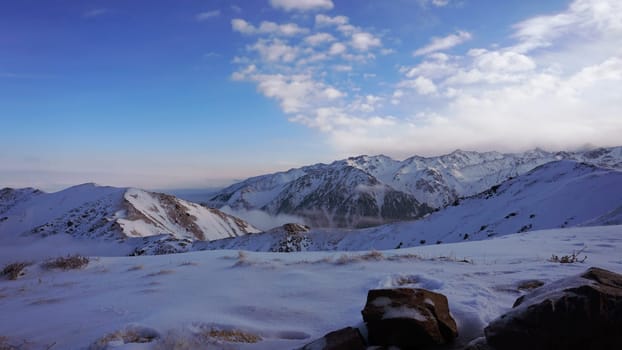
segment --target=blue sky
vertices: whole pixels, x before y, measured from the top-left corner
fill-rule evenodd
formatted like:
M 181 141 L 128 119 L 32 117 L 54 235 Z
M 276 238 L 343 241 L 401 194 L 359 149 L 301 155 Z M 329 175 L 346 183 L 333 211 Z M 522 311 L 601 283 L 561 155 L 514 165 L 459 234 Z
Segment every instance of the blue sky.
M 535 147 L 558 149 L 622 144 L 622 4 L 617 0 L 487 1 L 463 0 L 329 0 L 179 1 L 113 0 L 99 1 L 23 0 L 0 2 L 0 186 L 36 186 L 51 190 L 91 180 L 103 184 L 152 188 L 207 187 L 258 174 L 365 153 L 404 158 L 413 154 L 434 155 L 457 149 L 519 151 Z

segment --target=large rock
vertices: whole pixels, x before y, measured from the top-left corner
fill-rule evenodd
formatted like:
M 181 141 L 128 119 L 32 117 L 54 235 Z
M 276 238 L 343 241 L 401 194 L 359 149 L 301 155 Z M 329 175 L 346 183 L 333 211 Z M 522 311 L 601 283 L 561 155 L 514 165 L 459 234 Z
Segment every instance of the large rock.
M 528 349 L 532 350 L 559 349 L 571 350 L 600 349 L 622 349 L 622 275 L 598 268 L 591 268 L 582 274 L 557 281 L 539 288 L 529 294 L 517 299 L 512 310 L 489 324 L 484 331 L 489 345 L 500 350 Z
M 458 335 L 456 322 L 450 315 L 447 298 L 443 295 L 423 289 L 397 288 L 399 289 L 389 289 L 369 290 L 366 305 L 362 312 L 364 320 L 367 324 L 370 345 L 391 346 L 397 346 L 401 348 L 414 348 L 451 343 Z
M 314 341 L 304 346 L 299 350 L 366 350 L 366 345 L 358 329 L 351 327 L 347 327 L 342 329 L 328 333 L 321 338 Z

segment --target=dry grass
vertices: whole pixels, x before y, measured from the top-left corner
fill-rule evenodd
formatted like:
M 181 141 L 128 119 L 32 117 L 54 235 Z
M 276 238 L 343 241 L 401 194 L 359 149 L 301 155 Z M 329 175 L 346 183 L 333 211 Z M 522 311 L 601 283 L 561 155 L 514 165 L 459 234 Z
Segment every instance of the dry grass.
M 252 344 L 257 343 L 263 340 L 261 336 L 248 332 L 237 329 L 223 329 L 205 324 L 199 323 L 193 325 L 192 330 L 176 330 L 170 331 L 155 344 L 154 348 L 158 350 L 182 350 L 205 349 L 236 349 L 239 347 L 231 343 L 241 343 Z
M 87 257 L 76 254 L 77 255 L 69 255 L 65 257 L 60 257 L 48 260 L 42 264 L 42 267 L 49 269 L 55 269 L 68 270 L 81 269 L 85 267 L 89 264 L 89 258 Z
M 578 263 L 576 262 L 582 263 L 586 261 L 587 257 L 588 256 L 583 256 L 585 257 L 581 258 L 578 256 L 587 248 L 584 247 L 578 251 L 574 251 L 569 255 L 558 256 L 554 254 L 549 258 L 548 262 L 563 263 L 561 264 L 570 263 Z
M 127 269 L 128 272 L 134 271 L 138 271 L 144 269 L 144 265 L 136 265 Z
M 248 266 L 252 265 L 252 263 L 249 259 L 248 254 L 244 251 L 239 250 L 238 253 L 237 262 L 232 266 L 237 267 L 244 266 Z
M 175 273 L 175 271 L 173 270 L 166 270 L 165 269 L 145 275 L 145 277 L 154 277 L 158 276 L 167 275 Z
M 128 327 L 128 328 L 111 333 L 108 334 L 94 342 L 89 348 L 89 350 L 100 350 L 108 349 L 111 342 L 122 342 L 123 344 L 134 343 L 148 343 L 153 341 L 159 337 L 159 333 L 152 329 L 144 327 Z
M 24 269 L 28 266 L 32 265 L 32 263 L 28 262 L 17 262 L 6 265 L 0 274 L 7 277 L 7 279 L 11 280 L 15 280 L 24 275 L 25 273 Z
M 376 250 L 371 251 L 360 255 L 350 255 L 344 254 L 335 260 L 335 264 L 339 265 L 343 265 L 356 262 L 369 261 L 381 261 L 385 259 L 384 255 L 380 252 Z
M 238 329 L 223 330 L 219 329 L 211 328 L 210 330 L 206 330 L 199 335 L 208 339 L 206 340 L 213 339 L 227 342 L 240 343 L 257 343 L 263 339 L 258 335 L 242 331 Z

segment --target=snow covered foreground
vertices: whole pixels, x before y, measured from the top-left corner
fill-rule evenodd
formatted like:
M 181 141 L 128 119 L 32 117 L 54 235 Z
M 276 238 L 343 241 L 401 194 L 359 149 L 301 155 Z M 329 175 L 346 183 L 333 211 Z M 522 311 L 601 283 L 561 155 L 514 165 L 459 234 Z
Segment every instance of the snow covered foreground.
M 479 336 L 487 323 L 509 309 L 519 295 L 518 286 L 523 281 L 536 279 L 546 282 L 579 273 L 593 265 L 622 273 L 622 226 L 559 229 L 513 234 L 489 240 L 426 246 L 380 252 L 307 252 L 286 254 L 227 251 L 207 251 L 158 256 L 92 258 L 91 263 L 83 270 L 64 271 L 44 270 L 37 264 L 30 266 L 23 277 L 15 281 L 0 279 L 0 340 L 12 344 L 26 344 L 25 348 L 84 349 L 112 332 L 159 335 L 161 340 L 140 344 L 118 341 L 108 344 L 115 349 L 147 349 L 170 348 L 171 344 L 217 344 L 211 348 L 242 349 L 293 349 L 338 328 L 361 324 L 361 312 L 369 289 L 399 286 L 421 287 L 445 294 L 460 331 L 459 344 Z M 8 253 L 23 260 L 38 261 L 58 253 L 53 246 L 42 252 L 2 246 L 0 252 L 3 261 Z M 205 330 L 235 330 L 252 335 L 256 343 L 230 343 Z M 586 263 L 562 264 L 548 261 L 552 254 L 562 256 L 581 249 L 587 257 Z

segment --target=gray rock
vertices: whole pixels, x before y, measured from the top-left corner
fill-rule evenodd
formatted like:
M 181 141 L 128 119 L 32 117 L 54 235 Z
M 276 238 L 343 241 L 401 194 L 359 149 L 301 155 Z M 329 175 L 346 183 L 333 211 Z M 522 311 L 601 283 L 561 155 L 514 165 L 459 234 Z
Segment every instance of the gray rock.
M 598 268 L 591 268 L 582 274 L 560 280 L 536 289 L 531 293 L 517 299 L 512 310 L 489 324 L 484 331 L 487 341 L 494 349 L 505 350 L 525 349 L 536 350 L 545 350 L 564 349 L 568 350 L 601 349 L 622 349 L 622 275 Z

